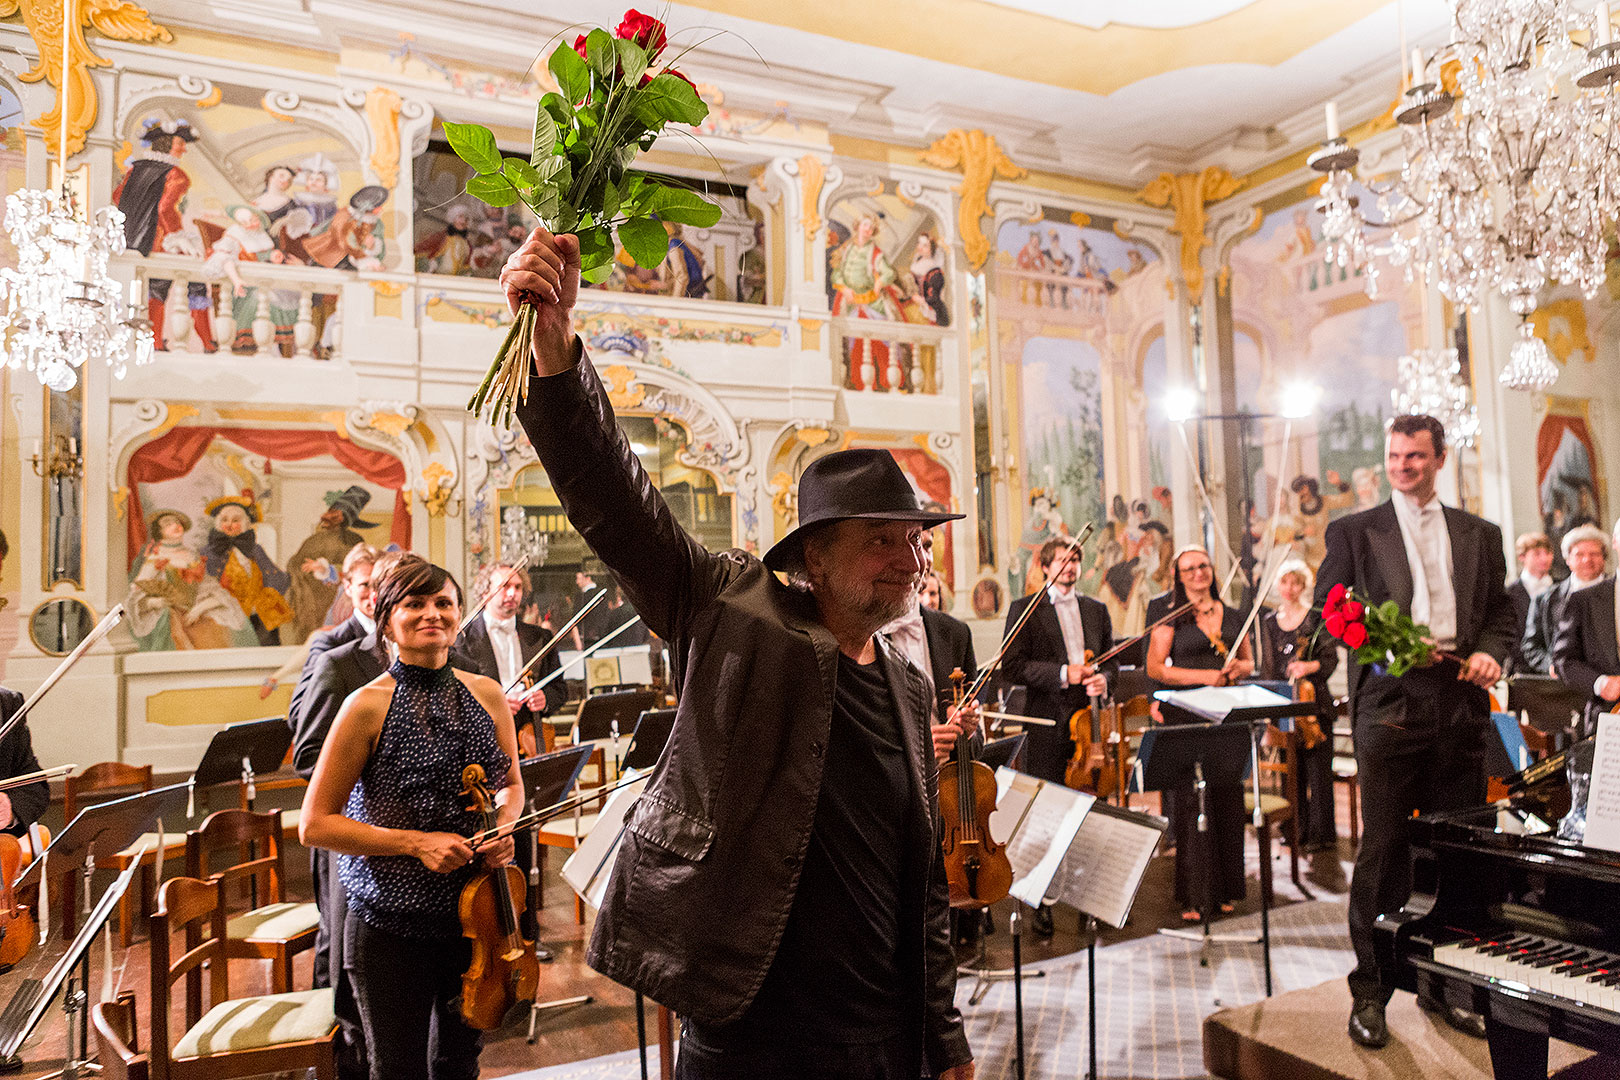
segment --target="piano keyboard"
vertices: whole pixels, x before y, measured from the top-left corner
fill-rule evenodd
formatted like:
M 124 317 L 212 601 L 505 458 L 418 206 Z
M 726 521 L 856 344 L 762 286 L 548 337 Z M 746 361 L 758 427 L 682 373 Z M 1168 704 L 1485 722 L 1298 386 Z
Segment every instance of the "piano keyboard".
M 1620 955 L 1534 935 L 1504 933 L 1498 939 L 1470 937 L 1433 948 L 1433 963 L 1503 982 L 1513 983 L 1563 999 L 1620 1013 Z

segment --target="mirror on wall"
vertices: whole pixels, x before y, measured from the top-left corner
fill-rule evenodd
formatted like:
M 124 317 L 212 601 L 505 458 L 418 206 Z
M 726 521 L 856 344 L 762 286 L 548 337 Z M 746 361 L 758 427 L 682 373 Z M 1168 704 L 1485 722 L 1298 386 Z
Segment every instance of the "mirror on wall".
M 84 548 L 83 515 L 83 380 L 65 393 L 46 389 L 45 428 L 42 439 L 34 443 L 32 465 L 44 485 L 42 588 L 48 591 L 63 583 L 83 589 L 82 561 Z
M 56 656 L 62 656 L 72 651 L 90 634 L 96 623 L 96 616 L 85 603 L 75 598 L 55 598 L 41 603 L 31 615 L 28 626 L 31 640 L 40 651 Z

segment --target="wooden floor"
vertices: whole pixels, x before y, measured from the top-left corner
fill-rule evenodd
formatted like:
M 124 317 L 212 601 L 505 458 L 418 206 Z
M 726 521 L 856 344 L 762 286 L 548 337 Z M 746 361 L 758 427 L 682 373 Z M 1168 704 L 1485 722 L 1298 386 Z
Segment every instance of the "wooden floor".
M 562 852 L 552 851 L 546 865 L 540 940 L 555 953 L 555 961 L 542 965 L 539 995 L 542 1001 L 589 993 L 592 1003 L 542 1014 L 533 1047 L 526 1042 L 527 1014 L 490 1037 L 482 1056 L 482 1075 L 496 1077 L 631 1049 L 638 1045 L 633 993 L 588 970 L 582 959 L 589 927 L 576 924 L 572 896 L 558 876 Z M 1180 923 L 1171 893 L 1174 857 L 1159 857 L 1149 867 L 1130 923 L 1119 931 L 1105 928 L 1100 940 L 1104 945 L 1152 933 L 1156 928 Z M 25 1067 L 17 1076 L 36 1077 L 61 1067 L 67 1029 L 59 1006 L 54 1008 L 24 1048 Z M 148 952 L 143 926 L 129 950 L 114 950 L 114 985 L 136 993 L 144 1031 L 149 982 Z M 1025 932 L 1024 957 L 1030 961 L 1070 954 L 1083 946 L 1078 917 L 1071 909 L 1057 908 L 1057 935 L 1045 942 Z M 231 973 L 233 996 L 269 992 L 267 964 L 234 960 Z M 1011 948 L 1006 928 L 1012 900 L 992 908 L 997 930 L 989 942 L 988 957 L 992 967 L 1010 966 Z M 290 897 L 302 900 L 310 895 L 307 852 L 293 844 L 286 852 Z M 49 961 L 36 951 L 18 969 L 0 978 L 0 1003 L 8 1000 L 18 981 Z M 101 998 L 103 951 L 99 942 L 92 953 L 93 1000 Z M 311 958 L 307 952 L 296 960 L 295 986 L 310 986 Z M 1237 909 L 1240 914 L 1258 910 L 1258 885 L 1251 874 L 1249 899 Z M 1275 863 L 1279 882 L 1286 877 L 1288 860 L 1284 851 Z M 656 1039 L 655 1010 L 648 1007 L 648 1038 Z M 1347 831 L 1347 808 L 1340 798 L 1341 831 Z M 1136 798 L 1136 809 L 1153 808 L 1151 800 Z M 175 1014 L 170 1029 L 178 1033 L 182 1019 Z M 1341 849 L 1348 858 L 1348 840 L 1341 840 Z M 971 960 L 971 952 L 964 951 L 960 959 Z

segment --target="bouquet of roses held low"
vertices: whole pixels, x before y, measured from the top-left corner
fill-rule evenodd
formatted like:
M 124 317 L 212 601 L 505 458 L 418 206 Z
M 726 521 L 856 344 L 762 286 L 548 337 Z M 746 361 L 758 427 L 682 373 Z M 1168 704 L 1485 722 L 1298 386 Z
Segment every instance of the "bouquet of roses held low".
M 537 102 L 530 158 L 503 157 L 492 131 L 479 125 L 444 123 L 445 136 L 454 152 L 477 172 L 466 184 L 467 193 L 495 207 L 523 202 L 553 234 L 572 233 L 579 239 L 582 278 L 596 283 L 608 277 L 617 244 L 639 267 L 656 268 L 666 257 L 670 241 L 664 222 L 710 227 L 718 223 L 722 209 L 694 192 L 628 170 L 639 152 L 648 149 L 669 123 L 700 125 L 709 111 L 691 82 L 662 58 L 669 38 L 664 23 L 631 9 L 612 34 L 599 27 L 554 50 L 547 65 L 559 88 Z M 505 342 L 468 406 L 470 411 L 510 424 L 515 405 L 525 395 L 535 320 L 533 304 L 522 303 Z
M 1324 627 L 1330 635 L 1342 642 L 1360 664 L 1385 664 L 1390 675 L 1401 676 L 1414 667 L 1426 666 L 1438 655 L 1429 640 L 1430 630 L 1426 625 L 1416 623 L 1392 600 L 1379 605 L 1367 605 L 1357 598 L 1353 590 L 1342 584 L 1335 584 L 1326 596 L 1321 610 Z

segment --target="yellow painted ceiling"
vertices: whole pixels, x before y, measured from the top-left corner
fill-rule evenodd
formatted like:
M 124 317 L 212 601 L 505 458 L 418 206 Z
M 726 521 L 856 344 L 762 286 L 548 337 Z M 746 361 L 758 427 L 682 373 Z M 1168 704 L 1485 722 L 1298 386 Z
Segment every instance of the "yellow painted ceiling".
M 1384 7 L 1388 0 L 1260 0 L 1225 16 L 1194 25 L 1161 30 L 1111 24 L 1099 30 L 976 0 L 889 0 L 880 6 L 869 0 L 771 0 L 681 0 L 688 6 L 909 54 L 922 58 L 1102 96 L 1165 71 L 1218 63 L 1278 64 Z

